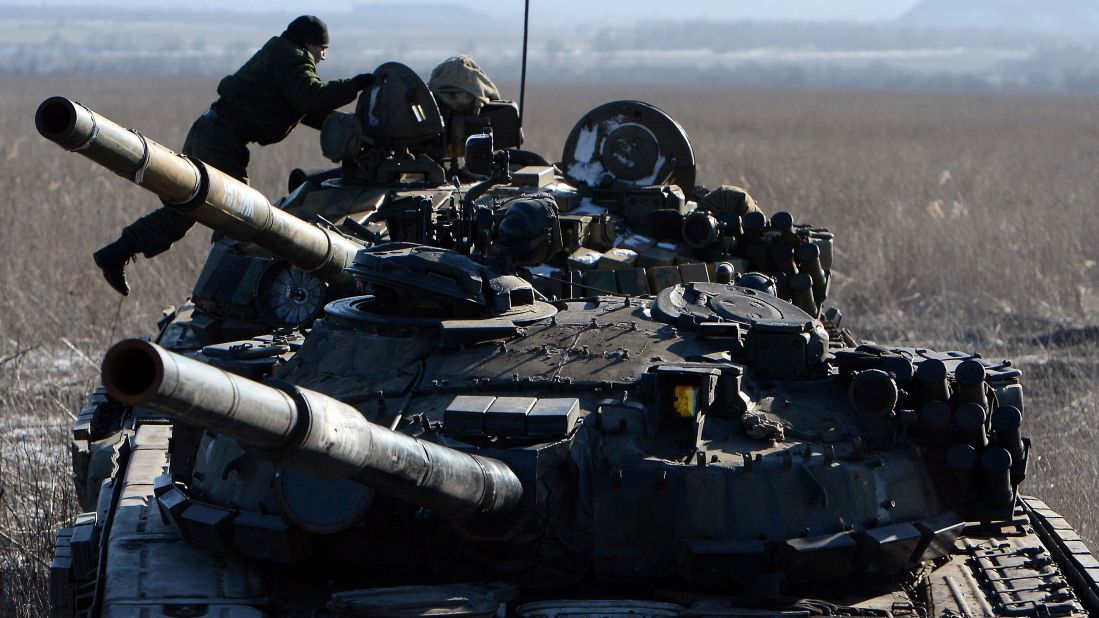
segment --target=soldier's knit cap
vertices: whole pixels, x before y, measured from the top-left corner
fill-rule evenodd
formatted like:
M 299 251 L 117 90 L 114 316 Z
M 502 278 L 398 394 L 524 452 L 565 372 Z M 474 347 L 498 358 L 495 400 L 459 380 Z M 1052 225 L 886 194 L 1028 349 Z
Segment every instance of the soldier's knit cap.
M 304 15 L 296 18 L 289 24 L 281 36 L 299 45 L 329 45 L 329 39 L 326 24 L 316 16 Z

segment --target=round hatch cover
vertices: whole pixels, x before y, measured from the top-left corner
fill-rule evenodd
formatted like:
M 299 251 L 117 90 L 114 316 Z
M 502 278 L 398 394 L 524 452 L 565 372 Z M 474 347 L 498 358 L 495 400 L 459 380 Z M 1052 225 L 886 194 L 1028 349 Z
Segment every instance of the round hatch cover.
M 615 101 L 601 106 L 587 113 L 574 127 L 567 138 L 562 159 L 565 176 L 575 186 L 596 189 L 616 186 L 639 187 L 667 184 L 677 184 L 687 195 L 693 187 L 695 179 L 695 161 L 692 147 L 684 129 L 672 118 L 656 107 L 639 101 Z
M 666 323 L 678 324 L 684 315 L 694 323 L 724 321 L 750 325 L 760 321 L 775 321 L 802 324 L 813 321 L 812 317 L 794 305 L 764 292 L 726 284 L 710 283 L 692 283 L 673 286 L 665 289 L 658 296 L 653 308 L 653 316 Z

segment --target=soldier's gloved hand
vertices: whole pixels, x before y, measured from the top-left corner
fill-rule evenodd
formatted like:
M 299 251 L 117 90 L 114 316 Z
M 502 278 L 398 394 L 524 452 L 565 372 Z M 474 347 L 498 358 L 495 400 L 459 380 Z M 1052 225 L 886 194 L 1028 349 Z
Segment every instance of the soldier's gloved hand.
M 368 89 L 375 79 L 371 73 L 363 73 L 352 78 L 355 85 L 359 90 Z

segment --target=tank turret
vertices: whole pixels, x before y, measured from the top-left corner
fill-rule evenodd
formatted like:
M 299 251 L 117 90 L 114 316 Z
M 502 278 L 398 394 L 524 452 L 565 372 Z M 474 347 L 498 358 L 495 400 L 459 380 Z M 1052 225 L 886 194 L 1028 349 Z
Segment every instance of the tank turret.
M 362 245 L 332 231 L 306 223 L 275 207 L 258 191 L 199 160 L 180 155 L 135 131 L 126 129 L 80 104 L 63 97 L 51 97 L 40 104 L 34 119 L 40 134 L 64 148 L 82 155 L 159 196 L 165 205 L 216 231 L 238 240 L 252 242 L 280 256 L 301 270 L 312 273 L 331 283 L 345 281 L 344 268 L 349 265 Z

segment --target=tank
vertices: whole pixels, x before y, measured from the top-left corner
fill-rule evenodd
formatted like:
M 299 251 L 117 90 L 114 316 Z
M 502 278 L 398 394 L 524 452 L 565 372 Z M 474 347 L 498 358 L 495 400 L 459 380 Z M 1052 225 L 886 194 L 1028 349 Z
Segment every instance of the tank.
M 327 303 L 357 292 L 344 270 L 357 250 L 385 242 L 426 243 L 480 256 L 501 270 L 521 274 L 547 300 L 595 294 L 647 295 L 682 282 L 736 281 L 774 292 L 818 317 L 838 336 L 842 314 L 825 306 L 830 278 L 832 234 L 827 230 L 795 222 L 787 212 L 766 217 L 746 192 L 733 186 L 711 190 L 695 185 L 695 158 L 685 130 L 661 109 L 638 101 L 612 101 L 585 114 L 570 131 L 559 164 L 522 149 L 517 105 L 510 101 L 490 101 L 477 114 L 448 109 L 409 67 L 389 62 L 375 69 L 375 86 L 362 94 L 354 114 L 333 113 L 321 131 L 322 150 L 340 166 L 317 172 L 291 171 L 290 194 L 272 203 L 254 189 L 197 160 L 180 156 L 138 132 L 127 129 L 78 103 L 58 96 L 45 100 L 36 112 L 36 127 L 45 138 L 93 160 L 158 196 L 162 202 L 218 233 L 191 297 L 168 309 L 156 327 L 154 341 L 172 351 L 223 353 L 233 342 L 266 335 L 277 337 L 282 345 L 294 345 Z M 79 503 L 86 509 L 94 507 L 102 480 L 110 473 L 113 445 L 126 430 L 121 408 L 99 388 L 80 412 L 74 428 L 74 475 Z
M 59 532 L 50 576 L 55 616 L 846 616 L 1089 615 L 1099 610 L 1098 563 L 1064 519 L 1022 490 L 1033 448 L 1021 425 L 1025 410 L 1021 373 L 1007 361 L 991 362 L 974 353 L 862 343 L 840 325 L 840 312 L 826 306 L 833 237 L 829 231 L 795 222 L 789 213 L 763 214 L 743 191 L 694 187 L 694 158 L 682 127 L 654 107 L 634 101 L 612 102 L 585 115 L 569 135 L 563 160 L 553 167 L 518 149 L 495 113 L 491 143 L 474 120 L 436 109 L 412 72 L 396 64 L 378 70 L 403 89 L 372 98 L 392 106 L 333 121 L 344 145 L 339 178 L 308 179 L 275 205 L 199 162 L 183 159 L 75 104 L 51 98 L 39 110 L 40 132 L 195 213 L 196 219 L 236 238 L 216 246 L 210 259 L 278 260 L 323 283 L 322 308 L 292 332 L 269 325 L 242 339 L 202 343 L 200 323 L 231 322 L 208 306 L 171 319 L 156 342 L 126 339 L 105 353 L 102 386 L 75 424 L 74 469 L 86 511 Z M 367 192 L 385 193 L 361 219 L 299 221 L 292 213 L 335 206 Z M 355 142 L 356 131 L 386 145 L 383 153 Z M 426 124 L 397 115 L 410 101 Z M 470 177 L 448 188 L 451 170 Z

